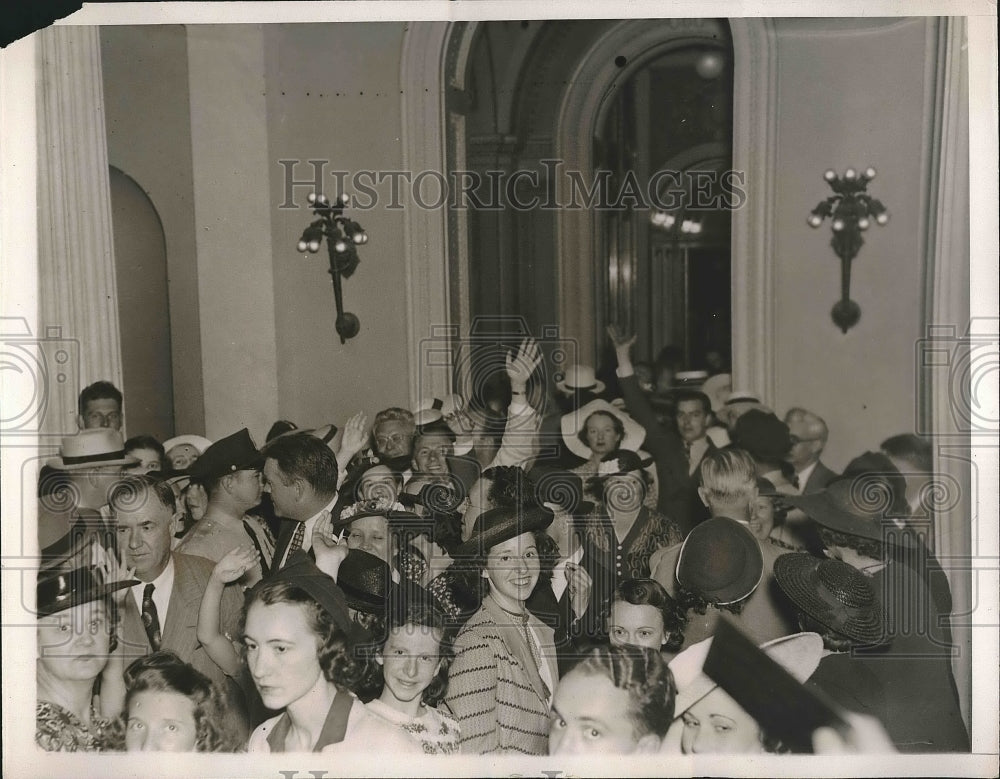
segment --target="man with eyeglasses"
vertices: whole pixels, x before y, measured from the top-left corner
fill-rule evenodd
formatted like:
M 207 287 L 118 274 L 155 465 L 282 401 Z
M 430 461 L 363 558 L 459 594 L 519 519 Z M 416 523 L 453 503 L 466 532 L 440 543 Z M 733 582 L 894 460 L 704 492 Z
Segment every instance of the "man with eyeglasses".
M 825 421 L 817 415 L 805 409 L 796 407 L 791 409 L 786 413 L 784 422 L 788 425 L 792 444 L 787 460 L 795 470 L 800 494 L 811 494 L 821 491 L 839 475 L 820 462 L 820 457 L 828 439 L 828 430 Z
M 78 425 L 81 430 L 88 429 L 109 428 L 120 432 L 123 424 L 122 405 L 123 395 L 111 382 L 100 380 L 86 387 L 81 391 L 78 401 Z

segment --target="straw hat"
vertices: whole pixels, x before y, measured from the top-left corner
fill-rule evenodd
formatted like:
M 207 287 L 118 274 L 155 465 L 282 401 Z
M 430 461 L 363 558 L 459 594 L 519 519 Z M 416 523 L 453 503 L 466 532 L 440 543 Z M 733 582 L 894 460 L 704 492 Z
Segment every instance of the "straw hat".
M 614 416 L 620 420 L 625 430 L 625 435 L 618 448 L 637 451 L 641 446 L 645 438 L 645 429 L 625 412 L 605 400 L 596 399 L 563 416 L 561 420 L 561 430 L 564 442 L 570 451 L 583 459 L 589 459 L 593 453 L 580 439 L 579 434 L 589 416 L 597 412 L 603 412 Z
M 800 610 L 831 630 L 866 645 L 882 643 L 888 638 L 882 610 L 875 592 L 867 577 L 850 565 L 838 560 L 818 558 L 806 553 L 791 553 L 779 556 L 774 562 L 774 576 L 780 587 Z
M 107 466 L 132 466 L 139 462 L 137 458 L 125 455 L 123 438 L 120 432 L 109 428 L 84 429 L 73 435 L 62 438 L 59 457 L 48 459 L 47 466 L 60 470 L 70 471 Z
M 719 686 L 701 671 L 714 638 L 710 637 L 685 649 L 669 662 L 678 691 L 675 701 L 675 719 L 680 716 Z M 759 646 L 771 658 L 782 666 L 802 684 L 816 671 L 823 654 L 823 640 L 817 633 L 803 632 L 775 639 Z
M 556 389 L 568 395 L 583 391 L 588 391 L 596 395 L 603 393 L 606 388 L 605 383 L 597 379 L 594 368 L 587 365 L 574 364 L 567 367 L 564 373 L 564 378 L 556 383 Z

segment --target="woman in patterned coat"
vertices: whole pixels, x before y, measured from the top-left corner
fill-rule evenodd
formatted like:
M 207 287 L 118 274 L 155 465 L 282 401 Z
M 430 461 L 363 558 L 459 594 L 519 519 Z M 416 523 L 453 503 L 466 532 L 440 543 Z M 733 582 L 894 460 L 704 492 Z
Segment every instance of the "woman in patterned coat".
M 544 508 L 494 508 L 478 517 L 471 537 L 456 553 L 479 571 L 487 591 L 480 609 L 468 620 L 455 640 L 455 657 L 450 670 L 446 703 L 462 728 L 461 752 L 474 754 L 501 753 L 547 755 L 548 743 L 549 709 L 558 674 L 552 630 L 531 614 L 524 604 L 538 581 L 548 538 L 542 531 L 552 522 L 552 513 Z

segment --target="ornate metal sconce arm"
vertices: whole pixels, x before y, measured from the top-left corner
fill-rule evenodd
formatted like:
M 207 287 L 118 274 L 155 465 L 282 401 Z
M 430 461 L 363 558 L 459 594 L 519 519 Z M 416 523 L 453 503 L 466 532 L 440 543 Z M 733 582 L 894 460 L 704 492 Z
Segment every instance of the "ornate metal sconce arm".
M 323 194 L 310 194 L 308 200 L 317 218 L 304 230 L 296 248 L 301 253 L 317 253 L 325 238 L 329 255 L 329 272 L 332 278 L 337 315 L 335 327 L 342 344 L 357 335 L 360 329 L 360 321 L 356 315 L 343 310 L 342 279 L 352 276 L 360 263 L 356 246 L 368 243 L 368 235 L 359 224 L 343 216 L 343 212 L 349 199 L 347 195 L 341 194 L 331 204 Z
M 841 261 L 841 298 L 834 306 L 831 313 L 834 323 L 845 333 L 860 320 L 861 311 L 857 303 L 850 299 L 851 264 L 864 244 L 862 233 L 871 226 L 872 221 L 879 225 L 885 225 L 889 219 L 888 211 L 882 203 L 868 194 L 867 186 L 876 175 L 875 169 L 870 167 L 859 174 L 852 168 L 847 169 L 842 177 L 832 170 L 827 170 L 823 176 L 835 193 L 819 203 L 811 212 L 807 221 L 810 226 L 818 228 L 826 218 L 830 218 L 833 234 L 830 245 Z

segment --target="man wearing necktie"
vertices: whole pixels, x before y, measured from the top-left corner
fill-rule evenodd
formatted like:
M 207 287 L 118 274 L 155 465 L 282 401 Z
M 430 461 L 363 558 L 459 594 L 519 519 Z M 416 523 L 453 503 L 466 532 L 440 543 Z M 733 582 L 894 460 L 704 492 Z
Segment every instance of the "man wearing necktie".
M 205 558 L 171 551 L 171 540 L 183 514 L 178 510 L 172 488 L 154 475 L 127 476 L 111 491 L 109 503 L 112 523 L 123 562 L 139 581 L 125 599 L 121 614 L 123 647 L 126 663 L 159 650 L 169 650 L 207 676 L 229 695 L 236 725 L 246 727 L 241 695 L 222 670 L 209 656 L 197 638 L 197 625 L 201 601 L 214 566 L 213 562 Z M 236 637 L 243 600 L 241 588 L 233 583 L 224 589 L 220 609 L 220 624 L 223 632 Z
M 294 433 L 274 439 L 263 448 L 265 489 L 270 493 L 276 514 L 282 519 L 276 544 L 272 572 L 279 570 L 286 564 L 292 552 L 300 550 L 311 552 L 313 530 L 320 521 L 331 514 L 338 497 L 339 470 L 336 456 L 322 440 L 308 433 Z

